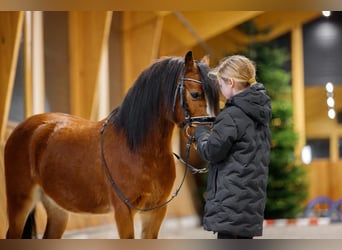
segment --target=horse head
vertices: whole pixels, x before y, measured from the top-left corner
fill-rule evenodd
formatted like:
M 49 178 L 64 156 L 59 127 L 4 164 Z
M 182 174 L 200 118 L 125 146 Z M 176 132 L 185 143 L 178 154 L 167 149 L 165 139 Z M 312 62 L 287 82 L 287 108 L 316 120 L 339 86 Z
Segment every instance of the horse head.
M 208 77 L 209 67 L 208 63 L 209 63 L 208 57 L 204 57 L 200 62 L 194 60 L 191 50 L 185 55 L 184 62 L 184 66 L 180 75 L 175 92 L 173 108 L 175 116 L 175 122 L 180 127 L 185 129 L 185 131 L 190 128 L 194 124 L 209 124 L 213 122 L 216 114 L 218 113 L 219 107 L 218 105 L 219 101 L 219 97 L 217 85 L 213 80 Z

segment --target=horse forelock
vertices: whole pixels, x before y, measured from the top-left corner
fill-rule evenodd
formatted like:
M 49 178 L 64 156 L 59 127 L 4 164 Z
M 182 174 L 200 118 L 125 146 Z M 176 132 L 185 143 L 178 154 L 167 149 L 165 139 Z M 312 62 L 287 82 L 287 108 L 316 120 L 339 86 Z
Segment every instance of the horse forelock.
M 218 84 L 216 84 L 215 80 L 211 79 L 208 75 L 210 68 L 205 64 L 198 62 L 200 63 L 197 63 L 199 73 L 201 78 L 203 89 L 205 93 L 210 110 L 211 110 L 216 114 L 218 114 L 219 110 L 219 93 Z
M 115 125 L 117 129 L 124 131 L 127 137 L 128 146 L 133 150 L 135 150 L 143 144 L 146 138 L 157 123 L 158 117 L 169 115 L 172 111 L 172 107 L 174 94 L 177 84 L 177 80 L 185 61 L 181 58 L 176 57 L 172 58 L 171 57 L 158 60 L 140 74 L 128 92 L 118 110 L 110 121 Z

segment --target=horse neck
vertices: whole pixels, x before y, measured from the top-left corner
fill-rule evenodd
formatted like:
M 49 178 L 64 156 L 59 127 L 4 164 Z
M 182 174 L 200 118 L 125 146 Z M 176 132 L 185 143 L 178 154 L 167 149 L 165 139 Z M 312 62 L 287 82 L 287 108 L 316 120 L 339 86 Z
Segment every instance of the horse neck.
M 162 118 L 159 118 L 159 120 L 151 130 L 150 134 L 147 137 L 147 143 L 153 143 L 154 145 L 158 145 L 162 147 L 168 146 L 172 145 L 170 144 L 172 137 L 172 135 L 175 125 L 174 123 L 169 121 Z

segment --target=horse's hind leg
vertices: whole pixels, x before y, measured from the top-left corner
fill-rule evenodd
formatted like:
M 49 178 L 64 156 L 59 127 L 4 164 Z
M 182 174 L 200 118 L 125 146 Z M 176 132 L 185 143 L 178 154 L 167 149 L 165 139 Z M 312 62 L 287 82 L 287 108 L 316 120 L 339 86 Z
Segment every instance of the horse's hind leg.
M 5 238 L 12 239 L 17 239 L 22 237 L 23 230 L 25 225 L 25 223 L 29 214 L 32 210 L 35 204 L 33 188 L 20 188 L 24 186 L 17 183 L 17 187 L 11 189 L 10 185 L 7 185 L 7 210 L 9 227 Z
M 158 236 L 161 224 L 165 216 L 167 208 L 166 206 L 147 212 L 141 213 L 142 225 L 142 233 L 141 238 L 144 239 L 154 239 L 158 238 Z
M 43 237 L 45 239 L 57 239 L 61 238 L 64 232 L 67 225 L 68 219 L 68 212 L 60 207 L 53 201 L 44 194 L 43 194 L 41 200 L 46 211 L 47 217 L 47 222 L 45 231 Z

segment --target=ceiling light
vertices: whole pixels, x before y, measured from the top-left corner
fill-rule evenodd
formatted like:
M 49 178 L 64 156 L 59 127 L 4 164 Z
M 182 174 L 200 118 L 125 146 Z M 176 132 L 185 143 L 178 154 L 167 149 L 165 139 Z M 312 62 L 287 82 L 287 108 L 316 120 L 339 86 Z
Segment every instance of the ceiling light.
M 333 108 L 335 104 L 334 98 L 332 97 L 328 97 L 327 99 L 327 103 L 328 107 Z
M 335 119 L 336 113 L 334 109 L 329 109 L 328 113 L 328 117 L 331 119 Z
M 323 16 L 328 17 L 331 15 L 331 11 L 322 11 Z
M 326 91 L 330 93 L 333 92 L 334 88 L 333 84 L 331 82 L 327 82 L 329 83 L 326 83 Z

